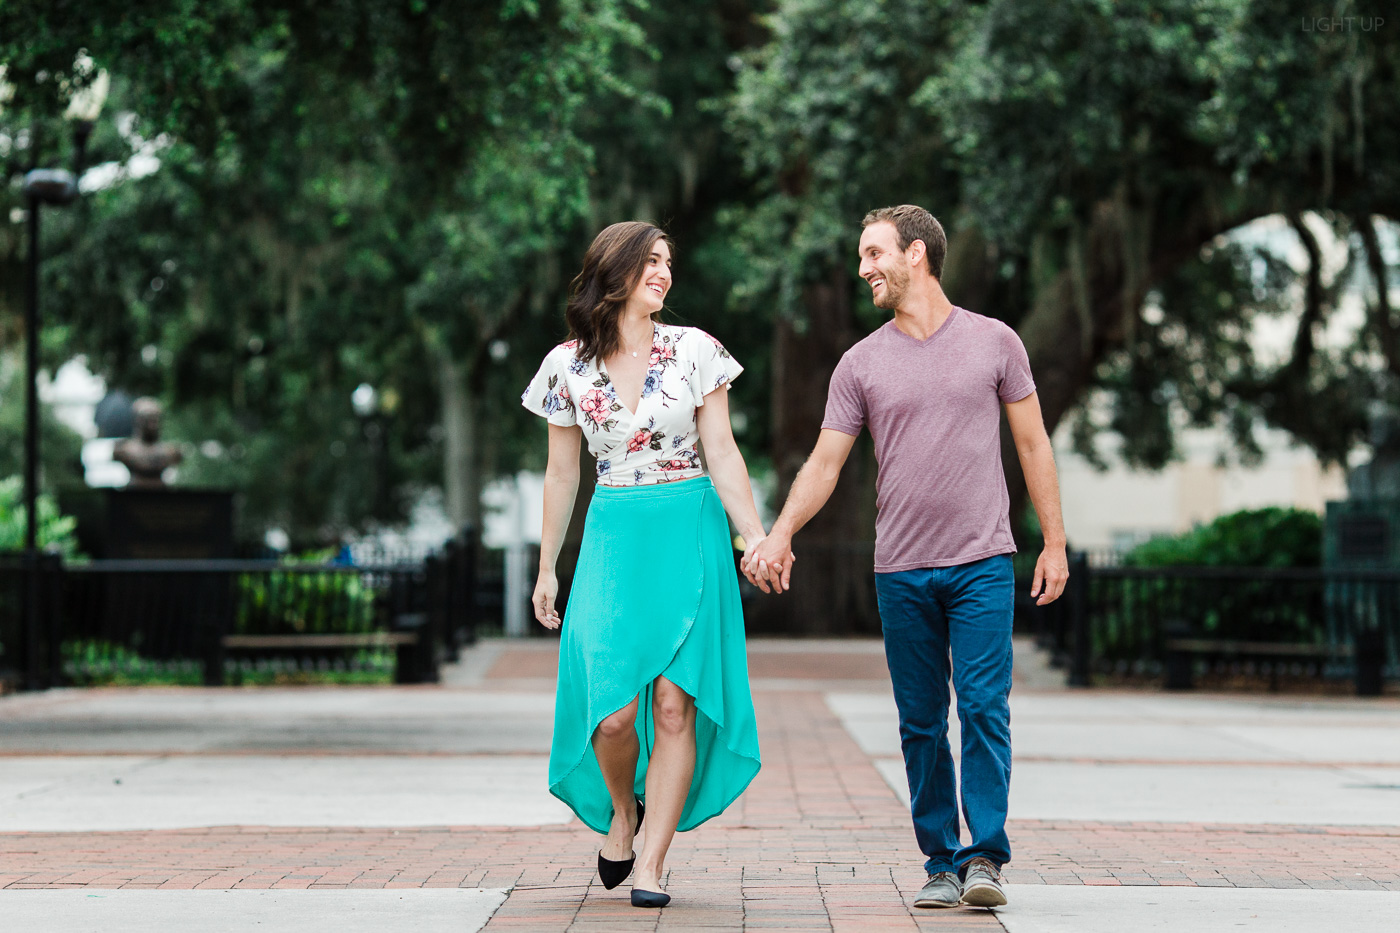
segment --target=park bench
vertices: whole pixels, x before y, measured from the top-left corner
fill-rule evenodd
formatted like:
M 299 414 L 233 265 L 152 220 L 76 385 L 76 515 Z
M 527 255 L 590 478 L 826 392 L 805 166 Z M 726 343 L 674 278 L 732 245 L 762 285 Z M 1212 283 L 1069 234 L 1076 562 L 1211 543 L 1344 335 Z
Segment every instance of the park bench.
M 255 652 L 263 655 L 270 654 L 302 655 L 319 651 L 375 648 L 394 648 L 396 652 L 395 683 L 413 683 L 436 680 L 436 666 L 430 658 L 435 646 L 427 642 L 420 648 L 421 634 L 427 622 L 426 613 L 399 614 L 396 621 L 401 630 L 349 633 L 227 634 L 218 639 L 224 652 Z
M 1320 675 L 1326 663 L 1351 656 L 1351 648 L 1307 643 L 1260 642 L 1250 641 L 1197 638 L 1169 638 L 1164 645 L 1166 656 L 1166 689 L 1191 690 L 1194 685 L 1194 660 L 1200 657 L 1236 661 L 1258 661 L 1267 663 L 1271 692 L 1279 688 L 1279 677 L 1285 667 L 1292 665 L 1312 665 Z
M 401 645 L 417 645 L 419 638 L 416 632 L 368 632 L 364 633 L 332 634 L 259 635 L 225 635 L 222 640 L 224 649 L 267 650 L 287 650 L 291 651 L 307 649 L 397 647 Z

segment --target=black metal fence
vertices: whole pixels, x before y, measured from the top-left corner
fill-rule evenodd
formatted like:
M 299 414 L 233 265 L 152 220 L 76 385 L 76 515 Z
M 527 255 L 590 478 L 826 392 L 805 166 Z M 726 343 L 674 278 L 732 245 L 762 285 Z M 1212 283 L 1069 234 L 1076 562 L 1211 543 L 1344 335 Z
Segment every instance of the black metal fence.
M 0 680 L 25 688 L 133 681 L 207 684 L 258 682 L 295 672 L 340 672 L 415 682 L 433 681 L 441 660 L 449 660 L 482 629 L 500 628 L 500 556 L 456 541 L 420 562 L 360 566 L 290 564 L 270 561 L 99 561 L 67 564 L 45 556 L 32 577 L 20 557 L 0 557 Z M 1334 679 L 1355 678 L 1360 692 L 1379 692 L 1383 680 L 1400 678 L 1400 572 L 1350 572 L 1298 569 L 1098 566 L 1076 553 L 1065 597 L 1047 607 L 1036 607 L 1027 596 L 1032 561 L 1018 561 L 1017 628 L 1034 634 L 1066 668 L 1069 683 L 1087 685 L 1098 675 L 1165 677 L 1168 686 L 1183 686 L 1212 665 L 1272 675 L 1303 673 Z M 38 609 L 26 625 L 29 593 Z
M 1195 673 L 1211 669 L 1266 674 L 1275 682 L 1281 674 L 1310 674 L 1333 679 L 1355 678 L 1361 692 L 1379 692 L 1380 680 L 1400 677 L 1400 573 L 1289 569 L 1185 567 L 1141 568 L 1090 565 L 1081 554 L 1072 558 L 1070 586 L 1061 602 L 1026 612 L 1040 640 L 1067 669 L 1071 684 L 1087 685 L 1094 674 L 1164 676 L 1169 686 L 1189 686 Z
M 461 646 L 475 639 L 477 618 L 474 547 L 455 540 L 420 562 L 369 565 L 305 564 L 264 561 L 106 560 L 66 564 L 48 557 L 37 572 L 38 611 L 26 612 L 28 574 L 21 559 L 0 559 L 0 676 L 23 688 L 135 681 L 202 684 L 264 682 L 299 673 L 340 674 L 345 681 L 391 676 L 400 683 L 435 682 L 441 661 L 455 659 Z

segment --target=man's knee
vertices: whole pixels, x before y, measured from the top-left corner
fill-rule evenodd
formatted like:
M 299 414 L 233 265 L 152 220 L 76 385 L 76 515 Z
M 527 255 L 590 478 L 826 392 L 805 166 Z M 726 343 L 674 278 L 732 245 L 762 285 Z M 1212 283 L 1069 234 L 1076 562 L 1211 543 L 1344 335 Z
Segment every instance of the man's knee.
M 958 716 L 965 726 L 976 728 L 1004 728 L 1010 721 L 1009 697 L 1003 692 L 969 692 L 958 696 Z

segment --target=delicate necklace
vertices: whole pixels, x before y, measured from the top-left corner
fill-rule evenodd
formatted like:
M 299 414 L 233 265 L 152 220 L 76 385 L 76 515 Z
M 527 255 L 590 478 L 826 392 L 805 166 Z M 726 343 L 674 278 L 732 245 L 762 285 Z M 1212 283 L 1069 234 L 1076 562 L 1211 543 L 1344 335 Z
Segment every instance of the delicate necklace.
M 639 354 L 637 350 L 631 350 L 630 353 L 633 358 L 637 358 Z M 653 340 L 655 333 L 653 330 Z

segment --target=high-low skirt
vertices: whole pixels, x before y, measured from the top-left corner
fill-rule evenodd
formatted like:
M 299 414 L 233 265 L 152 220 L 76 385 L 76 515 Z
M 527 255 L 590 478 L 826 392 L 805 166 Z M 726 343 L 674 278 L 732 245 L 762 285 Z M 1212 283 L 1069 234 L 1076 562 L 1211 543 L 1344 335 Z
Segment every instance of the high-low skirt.
M 592 734 L 603 719 L 640 697 L 636 725 L 641 748 L 635 779 L 635 794 L 644 799 L 646 772 L 656 737 L 651 713 L 653 682 L 662 675 L 696 699 L 696 768 L 677 829 L 686 832 L 720 813 L 743 792 L 761 767 L 757 731 L 748 678 L 743 616 L 725 512 L 709 477 L 673 483 L 634 487 L 597 486 L 587 513 L 581 551 L 562 625 L 554 729 L 549 768 L 550 790 L 588 826 L 601 834 L 608 831 L 614 809 L 592 747 Z

